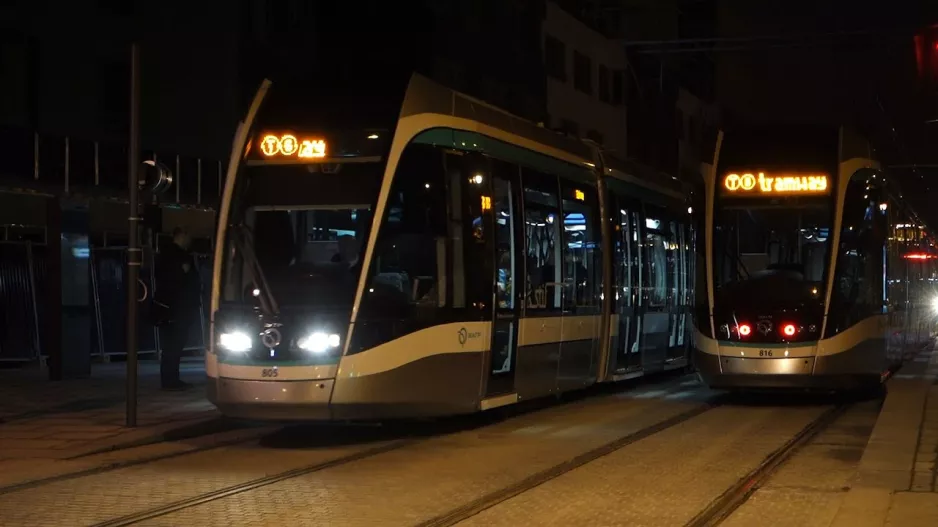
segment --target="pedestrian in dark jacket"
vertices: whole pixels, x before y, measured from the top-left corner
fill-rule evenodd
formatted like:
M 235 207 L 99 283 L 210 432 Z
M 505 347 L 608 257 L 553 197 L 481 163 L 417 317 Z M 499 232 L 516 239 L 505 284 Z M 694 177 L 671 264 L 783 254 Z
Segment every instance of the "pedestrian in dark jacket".
M 195 260 L 189 252 L 191 240 L 185 229 L 178 227 L 173 231 L 173 242 L 158 255 L 156 266 L 156 281 L 155 302 L 160 305 L 164 312 L 160 330 L 161 364 L 161 384 L 163 389 L 170 390 L 186 389 L 189 385 L 180 380 L 180 363 L 186 341 L 192 325 L 199 321 L 201 298 L 201 282 Z

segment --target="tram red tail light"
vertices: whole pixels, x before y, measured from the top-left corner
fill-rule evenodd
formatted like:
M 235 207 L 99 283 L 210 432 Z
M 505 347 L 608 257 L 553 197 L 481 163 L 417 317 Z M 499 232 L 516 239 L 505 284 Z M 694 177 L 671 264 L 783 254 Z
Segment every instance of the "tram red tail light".
M 750 335 L 752 330 L 751 326 L 748 324 L 744 323 L 738 325 L 738 332 L 741 337 L 746 337 Z
M 788 337 L 792 337 L 796 334 L 797 330 L 796 326 L 793 324 L 783 324 L 781 327 L 781 332 L 784 336 Z

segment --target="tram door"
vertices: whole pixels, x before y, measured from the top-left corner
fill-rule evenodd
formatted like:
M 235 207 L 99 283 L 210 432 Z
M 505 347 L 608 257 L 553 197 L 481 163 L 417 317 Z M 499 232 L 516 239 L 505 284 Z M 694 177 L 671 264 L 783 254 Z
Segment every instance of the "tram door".
M 617 208 L 615 234 L 616 245 L 614 256 L 614 266 L 616 277 L 615 299 L 618 317 L 618 323 L 616 343 L 616 360 L 613 370 L 617 375 L 640 370 L 642 365 L 639 340 L 641 321 L 639 310 L 641 298 L 641 247 L 638 236 L 638 204 L 618 199 Z
M 486 396 L 505 394 L 514 392 L 520 308 L 520 286 L 523 282 L 519 274 L 523 245 L 519 225 L 520 195 L 519 191 L 520 181 L 518 166 L 490 158 L 491 185 L 488 189 L 490 200 L 483 199 L 483 205 L 493 234 L 490 253 L 494 262 L 492 317 L 492 336 Z
M 669 260 L 670 234 L 667 230 L 667 224 L 662 210 L 652 207 L 646 207 L 645 224 L 639 233 L 644 245 L 643 257 L 642 296 L 642 330 L 641 341 L 643 369 L 647 372 L 663 369 L 667 357 L 671 334 L 670 329 L 671 318 L 669 282 L 674 278 L 669 276 L 670 265 Z

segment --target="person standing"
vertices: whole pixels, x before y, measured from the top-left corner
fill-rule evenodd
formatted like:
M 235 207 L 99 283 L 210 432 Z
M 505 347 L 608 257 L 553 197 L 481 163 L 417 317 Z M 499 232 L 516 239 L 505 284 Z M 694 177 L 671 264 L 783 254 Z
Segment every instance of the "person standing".
M 186 341 L 192 325 L 198 320 L 201 297 L 201 281 L 194 258 L 189 251 L 191 239 L 187 231 L 180 226 L 173 230 L 173 243 L 160 252 L 157 259 L 156 276 L 156 287 L 154 301 L 161 310 L 160 333 L 161 361 L 160 365 L 161 385 L 164 390 L 177 390 L 186 389 L 189 385 L 180 380 L 180 363 Z

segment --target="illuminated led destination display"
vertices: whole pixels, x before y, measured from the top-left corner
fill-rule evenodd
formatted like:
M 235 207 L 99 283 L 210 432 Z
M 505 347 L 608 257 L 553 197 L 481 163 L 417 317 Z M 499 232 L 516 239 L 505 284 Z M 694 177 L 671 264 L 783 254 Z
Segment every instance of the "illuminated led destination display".
M 314 158 L 322 158 L 326 156 L 326 144 L 324 140 L 320 139 L 305 138 L 299 139 L 295 136 L 289 134 L 279 135 L 267 134 L 262 137 L 259 144 L 260 151 L 266 158 L 285 157 L 293 157 L 313 159 Z
M 724 194 L 731 195 L 744 195 L 748 196 L 761 195 L 825 194 L 829 191 L 829 181 L 827 175 L 819 174 L 776 174 L 765 172 L 740 172 L 727 174 L 723 179 L 721 186 Z

